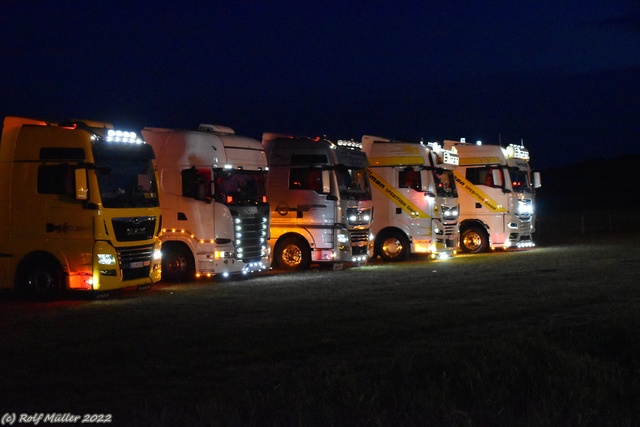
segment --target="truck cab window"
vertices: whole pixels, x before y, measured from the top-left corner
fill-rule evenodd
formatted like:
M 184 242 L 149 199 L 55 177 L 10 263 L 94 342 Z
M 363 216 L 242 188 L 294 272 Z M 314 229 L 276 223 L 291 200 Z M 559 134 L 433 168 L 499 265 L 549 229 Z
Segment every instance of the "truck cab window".
M 251 203 L 266 203 L 265 171 L 238 170 L 215 170 L 215 201 L 229 205 Z
M 526 193 L 532 193 L 531 182 L 529 172 L 525 171 L 515 168 L 510 168 L 509 172 L 511 184 L 513 191 L 517 192 Z
M 458 197 L 457 190 L 455 183 L 455 179 L 452 170 L 437 169 L 432 171 L 433 172 L 434 182 L 436 189 L 436 194 L 441 197 Z
M 321 194 L 323 189 L 322 182 L 322 169 L 318 167 L 308 167 L 306 168 L 293 168 L 290 173 L 289 186 L 290 189 L 305 190 L 311 190 Z
M 37 192 L 41 194 L 56 194 L 73 196 L 74 192 L 74 176 L 73 167 L 68 164 L 59 164 L 57 165 L 41 165 L 38 169 Z
M 207 168 L 201 169 L 196 169 L 195 166 L 182 171 L 182 193 L 183 197 L 189 197 L 198 200 L 211 200 L 211 170 Z
M 96 160 L 95 169 L 103 205 L 106 208 L 145 207 L 155 207 L 159 205 L 155 175 L 150 155 L 153 151 L 142 152 L 140 156 L 135 156 L 120 147 L 112 146 L 109 151 L 96 148 L 94 155 Z M 151 146 L 143 145 L 139 149 L 151 150 Z
M 412 189 L 416 191 L 422 191 L 422 186 L 420 172 L 410 167 L 408 167 L 399 171 L 399 188 L 408 188 Z
M 368 173 L 366 168 L 348 168 L 343 165 L 338 165 L 336 168 L 336 174 L 340 196 L 345 199 L 354 200 L 371 200 L 371 188 L 369 182 Z
M 495 168 L 484 168 L 468 168 L 466 172 L 466 177 L 472 184 L 479 185 L 483 185 L 498 188 L 502 186 L 497 184 L 493 180 L 493 171 L 498 170 L 502 176 L 502 170 Z

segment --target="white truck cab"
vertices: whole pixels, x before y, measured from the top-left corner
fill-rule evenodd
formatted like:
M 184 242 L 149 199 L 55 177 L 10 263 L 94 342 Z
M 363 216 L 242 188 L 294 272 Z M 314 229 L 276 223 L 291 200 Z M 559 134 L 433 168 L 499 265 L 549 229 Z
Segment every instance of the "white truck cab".
M 367 172 L 367 160 L 365 154 L 355 147 L 338 145 L 324 138 L 312 138 L 270 133 L 264 133 L 263 140 L 270 168 L 267 193 L 272 209 L 271 213 L 270 244 L 272 248 L 274 265 L 284 269 L 306 269 L 313 263 L 341 268 L 344 264 L 361 265 L 366 263 L 370 254 L 370 226 L 372 219 L 372 208 L 371 189 Z
M 445 258 L 454 254 L 458 246 L 458 220 L 459 210 L 457 190 L 453 172 L 458 163 L 458 156 L 454 152 L 446 150 L 437 143 L 415 143 L 403 142 L 364 134 L 362 138 L 362 150 L 367 154 L 369 165 L 368 169 L 373 189 L 375 220 L 372 225 L 374 237 L 374 253 L 385 261 L 399 261 L 405 259 L 411 254 L 427 254 L 434 258 Z
M 454 171 L 458 189 L 461 209 L 460 214 L 460 246 L 462 251 L 468 253 L 477 253 L 492 249 L 526 248 L 534 247 L 533 234 L 535 230 L 535 206 L 534 189 L 540 187 L 540 176 L 538 172 L 532 172 L 529 161 L 529 151 L 522 145 L 511 144 L 507 146 L 474 144 L 448 140 L 444 142 L 445 148 L 457 151 L 461 165 Z
M 269 207 L 266 198 L 266 177 L 268 169 L 264 148 L 258 140 L 235 134 L 232 129 L 220 125 L 202 124 L 195 130 L 171 129 L 147 127 L 141 132 L 156 153 L 155 166 L 158 174 L 163 220 L 161 234 L 163 257 L 162 276 L 165 281 L 190 281 L 200 277 L 226 276 L 259 272 L 270 268 L 270 255 L 268 243 Z

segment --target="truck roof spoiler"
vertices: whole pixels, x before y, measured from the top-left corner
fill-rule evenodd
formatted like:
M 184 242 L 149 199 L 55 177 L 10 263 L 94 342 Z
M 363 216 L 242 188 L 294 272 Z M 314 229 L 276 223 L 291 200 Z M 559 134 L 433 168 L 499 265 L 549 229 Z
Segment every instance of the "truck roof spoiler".
M 220 125 L 212 124 L 200 124 L 198 128 L 199 131 L 206 132 L 212 132 L 224 134 L 235 134 L 235 132 L 232 128 Z
M 263 142 L 268 141 L 279 139 L 303 140 L 316 141 L 325 141 L 332 144 L 334 143 L 325 136 L 326 135 L 313 137 L 308 136 L 298 135 L 285 133 L 271 132 L 263 132 L 262 139 Z

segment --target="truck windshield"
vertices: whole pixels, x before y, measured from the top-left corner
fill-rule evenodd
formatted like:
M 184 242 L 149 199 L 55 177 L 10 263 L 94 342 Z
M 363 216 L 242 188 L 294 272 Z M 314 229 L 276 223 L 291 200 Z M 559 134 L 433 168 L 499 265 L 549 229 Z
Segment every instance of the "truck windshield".
M 457 191 L 455 183 L 455 179 L 452 170 L 438 169 L 432 171 L 433 173 L 434 180 L 437 196 L 442 197 L 457 197 Z
M 95 168 L 103 207 L 108 208 L 153 207 L 159 206 L 157 186 L 152 160 L 153 154 L 149 146 L 144 145 L 137 149 L 127 148 L 121 149 L 116 146 L 110 146 L 104 149 L 94 149 Z
M 511 181 L 512 188 L 514 192 L 531 193 L 532 191 L 528 172 L 515 168 L 510 168 L 509 173 Z
M 340 195 L 342 199 L 355 200 L 371 200 L 371 191 L 367 168 L 350 168 L 343 166 L 336 167 L 336 174 Z
M 261 203 L 266 202 L 265 172 L 261 171 L 227 170 L 215 170 L 215 201 L 229 205 L 234 204 Z

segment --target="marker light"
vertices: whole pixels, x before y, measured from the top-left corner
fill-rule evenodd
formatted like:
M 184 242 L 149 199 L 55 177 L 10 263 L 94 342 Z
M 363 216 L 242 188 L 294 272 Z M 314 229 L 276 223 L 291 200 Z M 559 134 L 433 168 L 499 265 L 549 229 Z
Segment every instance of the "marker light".
M 536 246 L 534 242 L 532 241 L 520 241 L 522 242 L 518 242 L 516 245 L 517 248 L 532 248 Z

